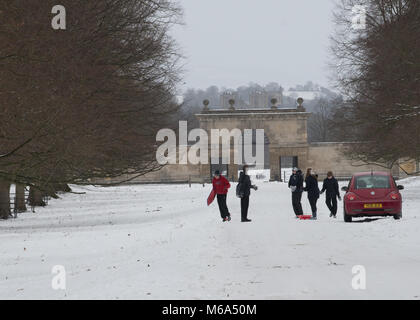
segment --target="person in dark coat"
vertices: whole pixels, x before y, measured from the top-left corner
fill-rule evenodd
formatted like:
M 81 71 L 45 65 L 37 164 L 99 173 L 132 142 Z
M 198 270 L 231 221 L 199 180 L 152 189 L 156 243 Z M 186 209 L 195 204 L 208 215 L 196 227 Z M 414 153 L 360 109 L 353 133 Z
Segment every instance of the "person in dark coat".
M 340 201 L 341 201 L 341 197 L 340 195 L 338 182 L 335 178 L 333 174 L 330 170 L 327 174 L 327 178 L 324 180 L 323 185 L 321 192 L 322 195 L 325 191 L 326 193 L 326 204 L 330 211 L 330 217 L 332 217 L 336 218 L 337 210 L 338 206 L 337 205 L 337 196 Z
M 226 204 L 228 189 L 230 188 L 230 184 L 228 180 L 220 174 L 219 170 L 215 171 L 215 175 L 212 181 L 213 186 L 213 190 L 215 191 L 217 198 L 217 200 L 221 217 L 224 222 L 226 221 L 230 221 L 231 220 L 231 216 L 228 209 Z
M 240 174 L 239 178 L 238 183 L 240 187 L 241 195 L 241 222 L 250 222 L 253 220 L 248 219 L 249 197 L 250 197 L 251 189 L 258 190 L 257 186 L 251 184 L 251 181 L 249 175 L 247 175 L 247 172 L 248 166 L 244 166 L 243 170 Z
M 317 202 L 320 196 L 320 192 L 318 184 L 318 176 L 314 173 L 313 172 L 311 168 L 308 168 L 305 179 L 305 186 L 304 191 L 308 192 L 308 199 L 310 203 L 312 212 L 312 219 L 315 220 L 317 219 Z
M 292 195 L 292 205 L 296 216 L 298 219 L 298 216 L 303 215 L 303 211 L 301 203 L 301 201 L 303 190 L 303 176 L 302 171 L 297 168 L 293 168 L 292 174 L 289 179 L 288 187 L 291 189 Z

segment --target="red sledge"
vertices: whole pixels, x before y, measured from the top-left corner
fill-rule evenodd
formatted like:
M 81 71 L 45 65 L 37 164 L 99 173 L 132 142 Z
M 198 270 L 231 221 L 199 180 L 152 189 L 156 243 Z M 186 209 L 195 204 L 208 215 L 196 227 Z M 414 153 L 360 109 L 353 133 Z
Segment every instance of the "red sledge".
M 208 197 L 207 201 L 207 205 L 210 206 L 210 205 L 214 200 L 216 196 L 216 194 L 214 190 L 213 189 Z
M 300 220 L 308 220 L 312 219 L 312 215 L 302 215 L 298 216 Z

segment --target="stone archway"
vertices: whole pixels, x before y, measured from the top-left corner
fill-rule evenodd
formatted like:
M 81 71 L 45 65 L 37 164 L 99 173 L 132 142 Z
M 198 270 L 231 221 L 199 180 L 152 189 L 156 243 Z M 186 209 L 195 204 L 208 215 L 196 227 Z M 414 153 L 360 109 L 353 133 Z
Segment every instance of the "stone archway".
M 266 109 L 214 109 L 210 110 L 206 105 L 202 112 L 196 115 L 200 123 L 200 128 L 205 130 L 210 135 L 211 129 L 226 129 L 230 130 L 237 129 L 243 130 L 248 129 L 263 129 L 269 141 L 270 175 L 270 180 L 281 180 L 280 161 L 281 157 L 297 157 L 299 167 L 306 168 L 308 158 L 307 120 L 310 114 L 301 105 L 297 108 L 280 109 L 276 108 Z M 233 156 L 231 156 L 231 161 L 229 165 L 229 178 L 236 181 L 236 174 L 231 174 L 238 171 L 238 165 L 233 164 Z M 209 178 L 210 172 L 210 165 L 201 165 L 200 171 L 203 178 Z

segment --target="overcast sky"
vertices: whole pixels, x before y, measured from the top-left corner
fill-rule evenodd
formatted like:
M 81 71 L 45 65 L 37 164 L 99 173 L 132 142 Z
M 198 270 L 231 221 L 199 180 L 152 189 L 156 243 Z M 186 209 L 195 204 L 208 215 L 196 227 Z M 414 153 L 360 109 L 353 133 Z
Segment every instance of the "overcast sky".
M 223 86 L 233 88 L 253 82 L 264 84 L 274 81 L 287 88 L 296 84 L 304 84 L 308 79 L 327 87 L 329 72 L 327 68 L 329 37 L 333 29 L 331 15 L 334 0 L 178 0 L 184 8 L 184 26 L 177 27 L 174 31 L 183 53 L 186 57 L 184 84 L 182 88 L 206 88 L 211 85 Z

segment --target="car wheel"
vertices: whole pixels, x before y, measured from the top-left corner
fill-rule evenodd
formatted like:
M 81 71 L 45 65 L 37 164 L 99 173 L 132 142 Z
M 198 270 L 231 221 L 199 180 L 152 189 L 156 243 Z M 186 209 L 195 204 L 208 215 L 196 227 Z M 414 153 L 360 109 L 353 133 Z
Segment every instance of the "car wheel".
M 344 214 L 344 221 L 347 223 L 351 223 L 352 221 L 352 217 L 346 213 L 345 209 L 343 210 Z
M 402 217 L 402 213 L 399 213 L 401 214 L 394 215 L 394 219 L 396 220 L 400 220 Z

